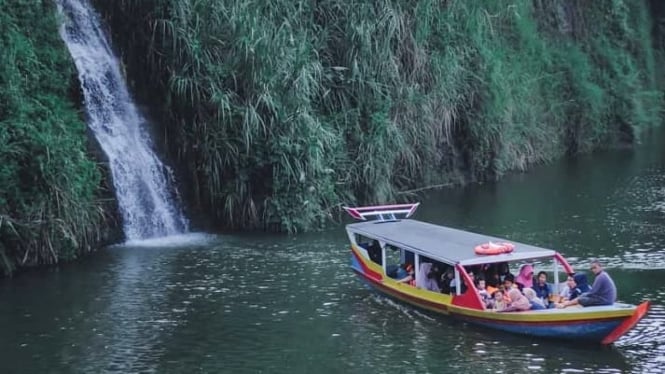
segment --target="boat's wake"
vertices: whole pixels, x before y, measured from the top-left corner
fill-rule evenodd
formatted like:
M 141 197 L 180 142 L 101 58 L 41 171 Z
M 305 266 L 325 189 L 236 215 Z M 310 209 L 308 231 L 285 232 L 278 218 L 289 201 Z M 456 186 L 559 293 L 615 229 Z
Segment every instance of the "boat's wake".
M 407 317 L 411 319 L 418 318 L 423 318 L 432 321 L 436 320 L 428 315 L 421 312 L 413 307 L 409 306 L 393 300 L 385 296 L 378 294 L 373 294 L 369 297 L 371 297 L 372 302 L 375 302 L 381 305 L 385 305 L 390 307 L 396 310 Z

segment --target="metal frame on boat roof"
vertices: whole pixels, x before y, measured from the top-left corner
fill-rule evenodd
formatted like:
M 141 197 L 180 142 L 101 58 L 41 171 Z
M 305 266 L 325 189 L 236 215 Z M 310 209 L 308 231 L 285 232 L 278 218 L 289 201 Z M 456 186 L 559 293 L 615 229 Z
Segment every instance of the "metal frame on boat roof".
M 553 257 L 558 255 L 556 251 L 517 242 L 509 241 L 515 245 L 513 252 L 496 255 L 475 255 L 474 248 L 478 245 L 489 242 L 505 242 L 509 240 L 432 224 L 411 219 L 406 220 L 384 221 L 369 221 L 351 224 L 347 225 L 347 230 L 412 251 L 431 258 L 452 264 L 471 265 L 490 263 L 515 261 L 538 258 Z
M 359 207 L 343 207 L 349 215 L 358 220 L 366 221 L 369 218 L 374 218 L 379 221 L 397 220 L 403 218 L 408 218 L 414 214 L 420 203 L 411 203 L 407 204 L 399 204 L 375 206 Z

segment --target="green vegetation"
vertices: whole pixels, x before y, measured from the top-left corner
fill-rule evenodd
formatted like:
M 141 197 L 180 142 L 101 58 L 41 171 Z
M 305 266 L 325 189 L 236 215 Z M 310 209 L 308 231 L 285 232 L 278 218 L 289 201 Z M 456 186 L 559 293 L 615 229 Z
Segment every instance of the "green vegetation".
M 8 275 L 19 266 L 28 266 L 57 263 L 61 260 L 70 260 L 91 249 L 100 237 L 103 209 L 94 196 L 100 184 L 100 174 L 96 165 L 87 154 L 85 124 L 72 103 L 74 98 L 69 98 L 71 86 L 77 84 L 74 66 L 63 43 L 59 38 L 55 7 L 52 1 L 0 0 L 0 110 L 0 274 Z
M 401 191 L 424 186 L 496 178 L 507 171 L 518 170 L 565 155 L 635 141 L 640 131 L 659 122 L 663 92 L 656 87 L 656 67 L 664 62 L 654 52 L 649 2 L 623 0 L 579 2 L 565 0 L 477 1 L 405 1 L 277 0 L 272 2 L 198 0 L 96 1 L 107 17 L 137 90 L 156 108 L 165 132 L 165 145 L 187 173 L 184 178 L 193 207 L 228 227 L 259 227 L 290 231 L 312 228 L 327 218 L 337 204 L 383 202 L 398 199 Z
M 569 154 L 638 141 L 640 132 L 659 123 L 663 107 L 665 27 L 665 8 L 660 2 L 619 0 L 576 2 L 569 0 L 462 1 L 342 0 L 295 1 L 139 0 L 95 1 L 109 22 L 132 84 L 142 99 L 154 109 L 164 148 L 176 162 L 193 215 L 202 215 L 226 228 L 296 231 L 318 227 L 335 213 L 340 203 L 369 203 L 399 200 L 410 190 L 429 186 L 485 180 Z M 86 147 L 86 129 L 77 106 L 80 101 L 74 67 L 56 31 L 58 23 L 52 1 L 0 0 L 0 267 L 6 275 L 18 266 L 49 264 L 79 256 L 100 240 L 107 208 L 100 198 L 102 178 Z

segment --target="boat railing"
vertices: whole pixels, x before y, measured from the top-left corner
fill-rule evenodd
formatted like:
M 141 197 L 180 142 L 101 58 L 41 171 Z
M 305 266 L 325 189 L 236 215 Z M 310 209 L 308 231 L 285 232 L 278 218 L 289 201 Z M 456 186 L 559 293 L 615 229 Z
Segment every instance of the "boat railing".
M 411 203 L 407 204 L 399 204 L 374 206 L 356 207 L 343 207 L 346 212 L 352 217 L 357 220 L 365 221 L 366 220 L 389 221 L 393 221 L 401 219 L 408 218 L 414 214 L 420 203 Z

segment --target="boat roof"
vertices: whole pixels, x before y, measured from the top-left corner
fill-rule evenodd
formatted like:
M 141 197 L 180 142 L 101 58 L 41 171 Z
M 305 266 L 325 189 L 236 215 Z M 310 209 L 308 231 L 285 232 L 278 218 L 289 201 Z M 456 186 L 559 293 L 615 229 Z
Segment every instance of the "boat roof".
M 437 260 L 451 264 L 472 265 L 548 257 L 554 256 L 556 251 L 497 237 L 480 234 L 405 218 L 404 220 L 379 221 L 367 221 L 346 225 L 347 230 L 412 251 Z M 474 251 L 475 246 L 490 242 L 509 242 L 515 245 L 513 252 L 496 255 L 477 255 Z

